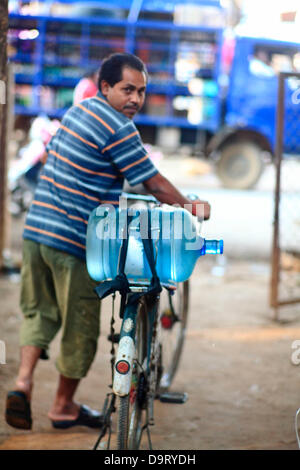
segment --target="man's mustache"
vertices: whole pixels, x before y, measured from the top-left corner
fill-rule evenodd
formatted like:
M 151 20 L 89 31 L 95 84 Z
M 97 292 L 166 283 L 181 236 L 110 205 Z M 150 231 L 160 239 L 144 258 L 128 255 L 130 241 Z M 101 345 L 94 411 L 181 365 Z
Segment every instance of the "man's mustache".
M 134 105 L 129 106 L 131 105 L 128 105 L 124 106 L 124 109 L 137 110 L 138 110 L 138 106 Z

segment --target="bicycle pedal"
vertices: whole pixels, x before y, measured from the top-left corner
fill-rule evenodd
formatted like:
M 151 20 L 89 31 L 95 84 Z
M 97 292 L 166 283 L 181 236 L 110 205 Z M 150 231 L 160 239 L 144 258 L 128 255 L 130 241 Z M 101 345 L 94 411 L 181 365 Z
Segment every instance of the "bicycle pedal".
M 112 342 L 115 343 L 119 343 L 120 338 L 120 334 L 118 333 L 116 333 L 112 335 L 111 334 L 107 336 L 107 339 Z
M 165 392 L 160 394 L 159 398 L 161 402 L 167 403 L 182 404 L 186 402 L 188 398 L 188 397 L 187 393 L 173 392 Z

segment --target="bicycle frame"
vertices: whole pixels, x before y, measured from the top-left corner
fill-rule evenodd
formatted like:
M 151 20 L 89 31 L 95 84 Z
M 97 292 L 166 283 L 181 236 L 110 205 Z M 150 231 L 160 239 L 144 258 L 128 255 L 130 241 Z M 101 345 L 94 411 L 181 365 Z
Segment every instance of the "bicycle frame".
M 128 397 L 130 403 L 137 402 L 140 410 L 144 410 L 144 423 L 140 429 L 139 434 L 134 434 L 134 428 L 136 421 L 132 420 L 132 414 L 128 425 L 128 434 L 126 439 L 130 439 L 130 448 L 139 448 L 143 432 L 147 434 L 149 449 L 152 449 L 152 445 L 149 426 L 154 425 L 154 399 L 176 403 L 185 403 L 187 394 L 176 394 L 175 401 L 167 392 L 168 397 L 162 400 L 162 396 L 166 395 L 166 390 L 160 386 L 164 366 L 162 359 L 162 343 L 161 332 L 163 328 L 160 317 L 160 293 L 148 292 L 147 286 L 131 286 L 131 292 L 127 295 L 125 307 L 122 311 L 122 321 L 119 339 L 119 346 L 116 357 L 112 348 L 113 365 L 112 370 L 112 393 L 107 396 L 103 410 L 103 414 L 105 418 L 105 424 L 94 448 L 97 449 L 99 443 L 108 430 L 109 436 L 107 449 L 110 449 L 111 425 L 111 415 L 115 410 L 115 399 L 124 400 Z M 141 324 L 147 328 L 139 330 L 139 318 L 143 318 L 147 321 Z M 126 366 L 120 372 L 117 367 L 118 363 Z M 140 344 L 144 344 L 143 352 L 140 356 Z M 127 448 L 123 439 L 121 449 Z M 162 285 L 170 291 L 170 286 Z M 114 331 L 112 327 L 111 334 L 113 339 Z M 138 381 L 133 375 L 137 373 Z M 121 415 L 118 413 L 118 424 Z M 138 445 L 135 439 L 139 436 Z M 139 342 L 142 334 L 143 342 Z M 176 354 L 176 362 L 179 359 Z
M 125 396 L 130 392 L 133 364 L 135 357 L 136 320 L 140 301 L 141 302 L 145 302 L 147 306 L 148 319 L 149 323 L 149 328 L 147 342 L 147 372 L 149 372 L 151 359 L 152 339 L 155 322 L 157 318 L 159 296 L 155 295 L 150 295 L 144 294 L 134 299 L 135 294 L 131 292 L 126 306 L 121 327 L 119 345 L 114 369 L 113 392 L 119 396 Z M 134 287 L 131 288 L 134 292 Z
M 186 399 L 179 392 L 175 398 L 168 390 L 177 367 L 182 348 L 187 315 L 187 299 L 183 304 L 179 313 L 175 311 L 170 300 L 169 310 L 172 314 L 164 314 L 167 319 L 160 316 L 160 294 L 164 286 L 169 292 L 176 290 L 175 282 L 166 283 L 160 281 L 156 271 L 156 261 L 155 248 L 152 243 L 153 238 L 151 230 L 150 215 L 148 210 L 148 237 L 142 239 L 143 251 L 146 256 L 152 276 L 149 281 L 142 279 L 129 282 L 125 273 L 125 266 L 129 243 L 129 237 L 123 239 L 119 253 L 118 274 L 113 280 L 105 280 L 95 289 L 101 299 L 119 290 L 121 296 L 120 315 L 122 322 L 118 343 L 118 348 L 116 356 L 112 347 L 112 391 L 110 405 L 104 408 L 105 426 L 96 444 L 97 446 L 108 428 L 111 434 L 110 415 L 115 409 L 115 398 L 119 397 L 117 444 L 119 449 L 138 449 L 143 431 L 147 430 L 149 444 L 152 449 L 149 426 L 154 424 L 154 402 L 155 398 L 172 403 L 184 403 Z M 166 360 L 166 355 L 162 353 L 163 346 L 161 337 L 161 333 L 168 331 L 177 333 L 172 322 L 181 325 L 182 330 L 180 336 L 176 336 L 176 347 L 171 350 L 170 361 Z M 131 199 L 137 200 L 147 206 L 157 202 L 151 198 L 138 196 Z M 164 368 L 168 374 L 169 379 L 162 384 Z M 114 331 L 112 326 L 111 337 L 113 343 Z M 146 417 L 145 423 L 142 427 L 142 417 Z M 188 296 L 188 288 L 183 291 Z M 128 231 L 132 228 L 127 224 Z M 127 217 L 133 217 L 128 212 Z

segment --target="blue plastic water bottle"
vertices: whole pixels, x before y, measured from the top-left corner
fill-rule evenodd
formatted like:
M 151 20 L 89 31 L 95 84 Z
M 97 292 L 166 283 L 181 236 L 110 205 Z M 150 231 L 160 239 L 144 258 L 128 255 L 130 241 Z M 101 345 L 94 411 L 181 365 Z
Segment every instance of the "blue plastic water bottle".
M 128 247 L 125 268 L 125 273 L 130 283 L 135 284 L 148 284 L 151 278 L 151 273 L 145 253 L 142 238 L 147 236 L 149 232 L 148 210 L 136 210 L 129 224 L 127 224 L 127 211 L 100 206 L 91 213 L 88 224 L 86 251 L 87 268 L 90 275 L 96 282 L 114 278 L 118 272 L 119 255 L 123 238 L 128 235 Z M 199 257 L 208 254 L 223 254 L 223 240 L 206 240 L 199 235 L 195 218 L 185 209 L 172 207 L 168 208 L 156 207 L 151 211 L 151 236 L 156 262 L 156 270 L 161 282 L 167 284 L 172 284 L 187 280 L 191 275 Z

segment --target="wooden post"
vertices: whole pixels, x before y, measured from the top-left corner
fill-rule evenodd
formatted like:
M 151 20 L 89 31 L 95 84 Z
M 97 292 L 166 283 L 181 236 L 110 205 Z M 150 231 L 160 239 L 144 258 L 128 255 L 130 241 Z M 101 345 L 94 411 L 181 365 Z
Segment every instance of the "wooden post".
M 5 226 L 7 179 L 7 158 L 6 160 L 7 148 L 6 136 L 7 128 L 7 41 L 8 19 L 8 0 L 0 0 L 0 270 L 3 266 L 3 251 L 5 244 Z
M 280 259 L 279 230 L 279 208 L 280 204 L 281 170 L 281 165 L 283 150 L 284 115 L 285 109 L 284 105 L 285 95 L 285 74 L 280 72 L 278 82 L 278 96 L 277 105 L 276 128 L 276 146 L 275 150 L 276 174 L 275 201 L 274 209 L 273 232 L 273 240 L 271 266 L 272 270 L 271 275 L 270 306 L 274 308 L 274 320 L 278 321 L 278 287 L 279 281 Z

